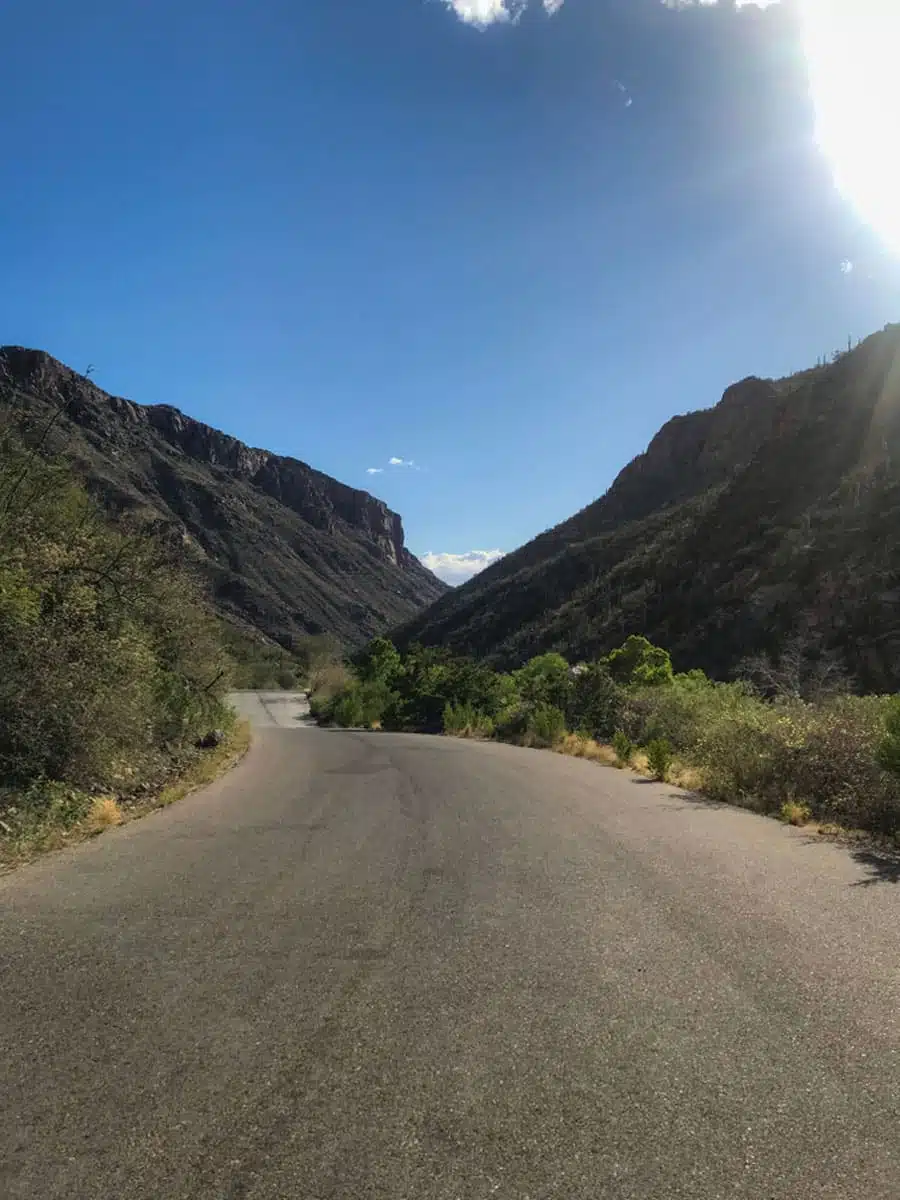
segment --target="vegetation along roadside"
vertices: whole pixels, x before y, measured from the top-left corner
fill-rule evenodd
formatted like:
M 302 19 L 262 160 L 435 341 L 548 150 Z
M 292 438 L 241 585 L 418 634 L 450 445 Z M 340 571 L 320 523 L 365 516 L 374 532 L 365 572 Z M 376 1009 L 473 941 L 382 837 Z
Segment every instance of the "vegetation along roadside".
M 572 664 L 556 652 L 536 656 L 519 669 L 505 673 L 439 648 L 411 647 L 402 655 L 389 640 L 377 638 L 354 660 L 351 671 L 312 688 L 311 709 L 321 723 L 486 738 L 554 750 L 611 765 L 631 767 L 718 800 L 745 806 L 796 825 L 816 821 L 823 830 L 855 829 L 900 842 L 900 697 L 860 696 L 841 690 L 844 678 L 787 650 L 779 660 L 747 660 L 735 682 L 716 682 L 697 670 L 675 674 L 668 651 L 633 635 L 619 648 L 595 662 Z
M 67 465 L 45 459 L 22 431 L 11 424 L 0 430 L 0 865 L 12 865 L 39 851 L 112 825 L 162 802 L 230 762 L 247 738 L 224 699 L 234 663 L 223 645 L 221 623 L 212 613 L 177 541 L 137 517 L 114 520 L 91 499 Z

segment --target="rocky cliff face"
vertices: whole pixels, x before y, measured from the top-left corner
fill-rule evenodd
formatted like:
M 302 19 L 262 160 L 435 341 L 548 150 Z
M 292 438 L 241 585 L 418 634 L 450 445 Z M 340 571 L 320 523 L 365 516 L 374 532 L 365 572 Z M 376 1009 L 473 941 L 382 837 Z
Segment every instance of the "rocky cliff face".
M 111 395 L 41 351 L 6 346 L 0 352 L 0 400 L 37 430 L 51 424 L 46 448 L 70 458 L 105 504 L 120 510 L 142 509 L 178 528 L 202 556 L 218 601 L 230 616 L 284 642 L 299 634 L 330 632 L 355 645 L 410 615 L 447 589 L 406 550 L 401 518 L 369 493 L 349 487 L 295 459 L 255 449 L 166 405 L 145 406 Z
M 631 633 L 643 633 L 671 649 L 680 668 L 699 666 L 722 678 L 747 654 L 776 651 L 786 638 L 800 639 L 812 654 L 835 654 L 860 685 L 870 690 L 900 689 L 900 632 L 896 606 L 900 588 L 900 544 L 894 531 L 900 512 L 900 326 L 890 326 L 835 362 L 782 380 L 747 379 L 729 388 L 716 407 L 671 419 L 643 453 L 625 467 L 603 498 L 505 558 L 407 624 L 398 637 L 445 644 L 512 665 L 541 650 L 556 649 L 575 659 L 605 653 Z

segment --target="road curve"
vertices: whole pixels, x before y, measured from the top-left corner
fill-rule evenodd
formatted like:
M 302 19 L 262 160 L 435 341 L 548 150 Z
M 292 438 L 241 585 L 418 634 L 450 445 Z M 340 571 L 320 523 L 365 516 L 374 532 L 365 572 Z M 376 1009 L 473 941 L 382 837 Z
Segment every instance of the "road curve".
M 272 727 L 261 729 L 249 757 L 219 784 L 164 811 L 0 878 L 0 1195 L 6 1200 L 653 1200 L 889 1198 L 900 1196 L 900 916 L 892 871 L 740 810 L 702 806 L 667 787 L 547 753 L 444 739 Z

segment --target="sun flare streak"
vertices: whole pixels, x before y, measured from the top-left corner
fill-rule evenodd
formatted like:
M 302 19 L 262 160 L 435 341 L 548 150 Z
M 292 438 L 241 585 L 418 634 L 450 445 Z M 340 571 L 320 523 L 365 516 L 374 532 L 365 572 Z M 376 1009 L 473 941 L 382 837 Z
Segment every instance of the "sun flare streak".
M 861 216 L 896 254 L 900 254 L 900 158 L 897 148 L 900 125 L 900 2 L 896 0 L 801 0 L 803 40 L 816 116 L 816 138 L 833 169 L 837 186 Z

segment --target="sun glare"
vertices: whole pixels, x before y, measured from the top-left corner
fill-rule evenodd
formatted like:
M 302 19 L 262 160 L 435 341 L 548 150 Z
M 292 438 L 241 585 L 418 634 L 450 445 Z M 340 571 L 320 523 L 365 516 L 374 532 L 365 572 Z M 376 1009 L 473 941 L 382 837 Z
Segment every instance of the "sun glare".
M 833 166 L 837 185 L 862 217 L 895 252 L 900 254 L 900 155 L 897 150 L 900 133 L 900 0 L 803 0 L 801 5 L 805 51 L 816 114 L 817 140 Z

